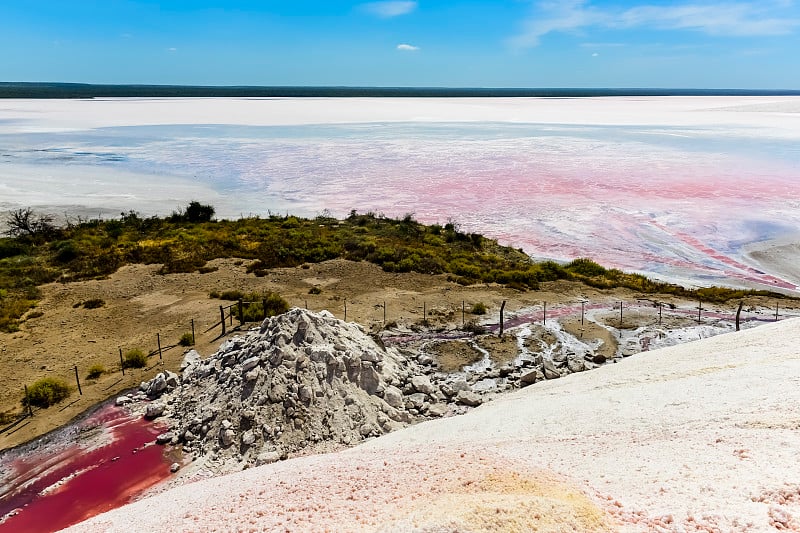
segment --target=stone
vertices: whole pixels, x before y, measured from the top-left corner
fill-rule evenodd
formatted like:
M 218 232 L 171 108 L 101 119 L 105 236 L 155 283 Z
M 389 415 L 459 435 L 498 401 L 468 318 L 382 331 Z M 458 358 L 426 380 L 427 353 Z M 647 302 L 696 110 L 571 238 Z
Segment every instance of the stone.
M 397 387 L 393 386 L 387 386 L 383 394 L 383 398 L 386 403 L 390 406 L 396 409 L 402 407 L 403 403 L 403 394 Z
M 570 358 L 567 362 L 567 366 L 570 371 L 574 373 L 586 371 L 586 367 L 582 360 L 578 358 Z
M 407 402 L 410 408 L 416 409 L 420 409 L 423 405 L 425 403 L 426 395 L 422 393 L 415 393 L 407 396 Z
M 556 379 L 561 377 L 560 373 L 553 363 L 553 362 L 549 360 L 545 360 L 543 364 L 543 371 L 545 379 Z
M 160 416 L 164 413 L 165 409 L 165 405 L 161 403 L 155 402 L 147 405 L 144 416 L 147 419 L 151 420 L 156 418 Z
M 156 438 L 156 443 L 160 445 L 162 445 L 166 444 L 170 442 L 174 439 L 175 435 L 174 433 L 170 432 L 160 433 Z
M 411 378 L 411 383 L 413 387 L 417 392 L 429 395 L 432 395 L 436 390 L 431 381 L 429 377 L 425 375 L 416 375 Z
M 519 379 L 521 386 L 526 386 L 534 383 L 537 381 L 539 372 L 538 370 L 532 370 L 521 375 Z
M 242 373 L 245 373 L 257 366 L 260 362 L 260 358 L 258 356 L 254 356 L 247 359 L 241 365 L 242 369 Z
M 165 377 L 163 373 L 160 373 L 147 384 L 146 394 L 150 397 L 157 397 L 167 389 L 167 385 Z
M 197 364 L 201 361 L 201 356 L 196 350 L 192 349 L 185 353 L 181 363 L 180 370 L 183 371 L 190 366 Z
M 432 404 L 428 407 L 427 414 L 433 417 L 441 417 L 448 413 L 449 409 L 448 405 L 444 403 L 435 403 L 437 404 Z
M 178 375 L 173 372 L 167 370 L 163 372 L 166 384 L 169 390 L 173 389 L 180 384 L 180 379 Z
M 129 396 L 125 395 L 127 396 L 121 396 L 116 398 L 115 403 L 116 406 L 121 406 L 129 404 L 133 402 L 133 399 Z
M 475 407 L 481 405 L 482 401 L 481 397 L 477 394 L 471 391 L 462 390 L 457 393 L 456 398 L 456 402 L 466 406 Z
M 250 446 L 255 442 L 256 438 L 256 437 L 255 433 L 251 430 L 247 430 L 242 436 L 242 444 L 246 446 Z
M 594 354 L 591 358 L 591 361 L 596 364 L 602 364 L 606 362 L 606 357 L 602 354 L 596 353 L 598 354 Z
M 180 468 L 180 464 L 176 462 L 170 465 L 170 472 L 172 473 L 176 473 Z
M 220 441 L 223 447 L 227 447 L 231 445 L 234 441 L 236 435 L 234 429 L 226 429 L 222 428 L 219 435 Z
M 280 460 L 280 454 L 275 451 L 263 451 L 257 456 L 256 461 L 256 465 L 259 466 L 267 464 L 271 464 L 276 462 Z

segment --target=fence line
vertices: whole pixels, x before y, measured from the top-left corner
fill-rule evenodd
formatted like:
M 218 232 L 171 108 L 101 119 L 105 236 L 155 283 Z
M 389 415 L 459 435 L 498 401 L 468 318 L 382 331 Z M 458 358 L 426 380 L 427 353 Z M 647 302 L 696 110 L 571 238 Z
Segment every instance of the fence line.
M 571 317 L 579 318 L 584 325 L 586 310 L 599 311 L 606 310 L 610 313 L 619 310 L 619 329 L 623 329 L 626 312 L 657 311 L 657 316 L 652 316 L 653 324 L 662 324 L 665 318 L 692 317 L 696 311 L 698 324 L 705 320 L 734 320 L 739 313 L 731 309 L 729 313 L 724 310 L 728 305 L 715 304 L 716 311 L 699 301 L 695 307 L 681 307 L 651 299 L 641 299 L 625 302 L 591 304 L 587 299 L 577 300 L 573 303 L 548 308 L 546 301 L 511 312 L 505 308 L 505 300 L 499 308 L 500 322 L 496 323 L 483 321 L 483 326 L 490 332 L 512 328 L 525 323 L 546 325 L 548 320 Z M 263 319 L 268 315 L 266 299 L 259 301 L 240 300 L 226 306 L 219 305 L 220 320 L 202 333 L 209 333 L 221 326 L 221 333 L 213 338 L 211 343 L 247 325 L 244 305 L 262 303 Z M 775 310 L 761 306 L 757 308 L 750 307 L 742 321 L 776 321 L 780 319 L 800 316 L 798 312 L 780 311 L 780 304 L 776 302 Z M 24 383 L 22 393 L 23 404 L 27 410 L 17 415 L 17 419 L 0 429 L 0 436 L 8 436 L 21 428 L 20 423 L 27 418 L 33 417 L 39 409 L 32 404 L 29 386 Z M 385 326 L 393 321 L 386 300 L 366 308 L 373 308 L 373 315 L 353 317 L 354 306 L 351 298 L 350 317 L 363 323 L 381 323 Z M 155 337 L 156 348 L 146 353 L 147 360 L 158 354 L 160 360 L 148 369 L 145 363 L 144 371 L 148 371 L 163 363 L 163 352 L 179 347 L 181 342 L 163 346 L 161 332 L 156 332 Z M 72 369 L 79 396 L 83 396 L 83 389 L 97 386 L 99 382 L 95 379 L 85 378 L 82 383 L 78 364 L 73 364 Z M 132 369 L 119 346 L 119 366 L 114 362 L 104 374 L 121 373 L 124 378 Z M 484 315 L 471 312 L 466 300 L 461 300 L 461 328 L 467 330 L 467 314 L 475 321 Z M 424 298 L 421 305 L 422 319 L 416 322 L 428 325 L 436 307 L 429 307 L 429 300 Z M 447 301 L 441 306 L 447 309 L 446 320 L 452 321 L 459 307 L 457 302 Z M 191 333 L 191 346 L 196 346 L 195 321 L 192 317 L 189 325 Z M 343 299 L 341 310 L 346 321 L 348 315 L 347 299 Z M 228 329 L 228 325 L 232 326 L 235 317 L 239 323 L 236 328 Z M 67 384 L 71 377 L 56 376 Z M 308 309 L 308 300 L 304 299 L 304 304 Z M 400 315 L 398 319 L 411 318 Z M 375 313 L 376 308 L 380 310 L 380 314 Z M 603 321 L 610 327 L 609 321 Z

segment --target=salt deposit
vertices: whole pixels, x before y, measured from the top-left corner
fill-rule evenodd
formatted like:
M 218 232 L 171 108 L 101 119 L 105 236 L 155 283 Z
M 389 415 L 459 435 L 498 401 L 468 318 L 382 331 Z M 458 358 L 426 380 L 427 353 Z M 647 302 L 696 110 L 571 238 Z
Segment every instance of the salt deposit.
M 800 531 L 800 466 L 794 454 L 800 447 L 797 406 L 800 402 L 800 322 L 795 319 L 637 355 L 598 369 L 535 384 L 520 391 L 500 397 L 462 416 L 421 423 L 337 453 L 291 459 L 180 487 L 105 514 L 74 527 L 72 531 L 205 531 L 209 530 L 376 531 L 614 531 Z M 383 351 L 382 383 L 396 376 L 395 356 Z M 246 353 L 238 353 L 237 366 L 253 357 Z M 273 364 L 259 358 L 258 373 Z M 418 386 L 426 389 L 429 383 L 417 378 Z M 192 363 L 199 371 L 206 363 Z

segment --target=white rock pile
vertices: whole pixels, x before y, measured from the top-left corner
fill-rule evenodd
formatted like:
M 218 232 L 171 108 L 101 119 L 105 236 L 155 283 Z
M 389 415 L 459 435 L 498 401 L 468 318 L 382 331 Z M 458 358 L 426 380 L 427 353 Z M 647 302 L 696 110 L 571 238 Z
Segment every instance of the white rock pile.
M 139 391 L 117 398 L 118 405 L 130 404 L 149 419 L 157 418 L 170 429 L 156 439 L 161 444 L 181 445 L 184 452 L 220 465 L 243 467 L 273 462 L 317 443 L 337 443 L 348 445 L 389 432 L 424 418 L 442 416 L 481 404 L 482 399 L 465 380 L 440 381 L 431 366 L 424 366 L 407 353 L 392 347 L 386 348 L 379 338 L 368 335 L 356 324 L 343 322 L 325 311 L 316 313 L 301 309 L 293 309 L 285 314 L 265 320 L 260 328 L 224 342 L 216 353 L 203 361 L 194 350 L 186 354 L 179 376 L 166 370 L 142 385 Z

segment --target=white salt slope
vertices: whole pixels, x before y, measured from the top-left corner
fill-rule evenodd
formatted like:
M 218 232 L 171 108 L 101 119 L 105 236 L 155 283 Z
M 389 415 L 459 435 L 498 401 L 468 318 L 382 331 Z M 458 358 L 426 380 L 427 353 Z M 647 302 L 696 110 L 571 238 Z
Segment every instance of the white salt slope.
M 341 531 L 399 530 L 524 531 L 536 526 L 542 531 L 774 531 L 776 527 L 800 532 L 800 408 L 800 320 L 795 319 L 643 354 L 600 369 L 533 386 L 476 409 L 468 415 L 414 426 L 340 453 L 295 459 L 181 487 L 99 516 L 72 528 L 76 531 L 336 530 Z

